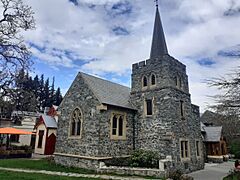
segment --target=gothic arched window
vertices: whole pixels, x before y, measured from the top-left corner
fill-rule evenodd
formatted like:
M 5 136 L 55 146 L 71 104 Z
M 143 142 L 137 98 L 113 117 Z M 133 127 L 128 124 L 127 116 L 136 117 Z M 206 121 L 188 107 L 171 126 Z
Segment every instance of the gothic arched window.
M 143 87 L 147 87 L 148 85 L 148 81 L 146 76 L 144 76 L 142 82 L 143 80 Z
M 70 134 L 72 136 L 81 136 L 82 124 L 83 119 L 81 110 L 78 108 L 76 108 L 72 113 L 71 117 L 70 130 L 71 131 Z
M 151 85 L 156 85 L 156 77 L 153 73 L 151 76 Z
M 113 113 L 111 119 L 111 133 L 110 135 L 111 139 L 120 140 L 122 140 L 126 138 L 126 115 L 123 113 Z
M 182 89 L 183 87 L 182 80 L 180 76 L 176 76 L 175 79 L 175 84 L 178 89 Z

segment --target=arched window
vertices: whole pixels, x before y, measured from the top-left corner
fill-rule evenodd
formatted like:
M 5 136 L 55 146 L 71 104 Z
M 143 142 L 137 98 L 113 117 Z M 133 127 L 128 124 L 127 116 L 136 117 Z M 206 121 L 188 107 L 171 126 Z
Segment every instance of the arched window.
M 153 73 L 151 76 L 151 85 L 155 85 L 156 83 L 156 77 Z
M 113 113 L 112 117 L 111 118 L 111 133 L 110 135 L 111 139 L 120 140 L 122 140 L 126 138 L 126 115 L 125 115 L 121 113 Z
M 112 122 L 112 135 L 117 135 L 117 122 L 118 120 L 116 115 L 114 115 Z
M 179 88 L 182 89 L 182 80 L 183 79 L 179 78 Z
M 175 84 L 177 88 L 182 89 L 183 86 L 181 77 L 177 76 L 175 78 Z
M 76 108 L 72 113 L 71 120 L 71 124 L 70 122 L 71 128 L 70 127 L 71 132 L 71 136 L 81 136 L 82 122 L 82 114 L 80 109 L 78 108 Z
M 148 85 L 148 81 L 146 76 L 144 76 L 143 79 L 143 87 L 147 87 Z
M 176 88 L 178 85 L 178 77 L 176 75 L 174 79 L 175 83 Z

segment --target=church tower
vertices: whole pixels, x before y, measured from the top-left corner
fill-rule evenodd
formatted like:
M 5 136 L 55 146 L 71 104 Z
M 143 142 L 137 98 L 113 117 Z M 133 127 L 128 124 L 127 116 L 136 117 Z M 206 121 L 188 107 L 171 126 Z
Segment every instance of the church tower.
M 163 159 L 167 156 L 171 156 L 173 160 L 173 168 L 180 169 L 185 172 L 192 171 L 203 168 L 204 164 L 203 151 L 203 146 L 201 136 L 199 116 L 199 107 L 191 104 L 191 97 L 189 93 L 188 77 L 186 73 L 186 66 L 179 61 L 169 55 L 159 11 L 158 4 L 156 6 L 156 12 L 150 57 L 148 60 L 139 62 L 132 65 L 132 78 L 131 101 L 138 111 L 138 112 L 135 118 L 135 144 L 137 149 L 143 149 L 156 151 Z

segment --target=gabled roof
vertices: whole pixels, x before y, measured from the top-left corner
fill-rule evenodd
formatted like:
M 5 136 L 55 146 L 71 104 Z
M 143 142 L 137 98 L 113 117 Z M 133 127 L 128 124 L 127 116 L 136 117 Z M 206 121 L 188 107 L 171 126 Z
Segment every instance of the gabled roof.
M 47 128 L 57 128 L 57 123 L 55 119 L 55 118 L 52 117 L 44 114 L 40 116 L 42 117 L 44 123 Z
M 116 106 L 130 109 L 134 109 L 132 105 L 131 105 L 129 101 L 130 99 L 130 88 L 120 85 L 116 83 L 111 82 L 100 78 L 93 76 L 80 72 L 80 74 L 84 80 L 88 85 L 91 90 L 92 90 L 94 94 L 102 104 L 106 104 Z
M 13 111 L 11 115 L 12 116 L 26 116 L 35 117 L 39 117 L 39 113 L 38 112 L 34 112 L 22 111 Z
M 155 21 L 153 35 L 152 40 L 152 44 L 150 57 L 151 59 L 156 58 L 160 56 L 167 55 L 168 53 L 168 51 L 165 38 L 164 32 L 160 16 L 158 8 L 158 5 L 156 9 Z
M 208 110 L 206 111 L 201 115 L 200 120 L 202 123 L 218 125 L 219 123 L 216 124 L 216 121 L 221 119 L 222 117 L 223 119 L 223 116 L 217 113 L 215 113 L 211 111 Z
M 201 132 L 205 132 L 205 129 L 203 128 L 207 127 L 201 122 L 200 121 L 201 131 Z
M 207 142 L 219 142 L 222 136 L 222 126 L 210 127 L 205 126 L 204 128 L 206 135 L 205 133 L 205 137 L 204 141 Z

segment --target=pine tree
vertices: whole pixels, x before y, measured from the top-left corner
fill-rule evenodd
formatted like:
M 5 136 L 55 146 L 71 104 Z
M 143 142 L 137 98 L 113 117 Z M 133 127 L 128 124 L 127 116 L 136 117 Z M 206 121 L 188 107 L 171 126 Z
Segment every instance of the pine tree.
M 15 81 L 15 85 L 16 87 L 13 94 L 12 100 L 14 103 L 13 107 L 17 110 L 26 111 L 43 111 L 45 107 L 50 107 L 53 105 L 57 105 L 57 106 L 61 103 L 62 99 L 60 88 L 58 88 L 56 92 L 55 90 L 55 78 L 53 77 L 52 85 L 50 87 L 49 84 L 49 77 L 45 82 L 43 73 L 40 78 L 40 80 L 37 74 L 34 78 L 34 79 L 28 74 L 30 73 L 23 71 L 25 70 L 20 70 L 16 77 Z
M 63 98 L 61 94 L 60 88 L 58 87 L 55 94 L 54 104 L 58 106 L 59 106 Z
M 38 94 L 39 92 L 39 110 L 43 110 L 45 96 L 44 89 L 44 75 L 42 74 L 40 78 L 39 87 L 38 92 L 39 90 Z
M 44 90 L 44 99 L 43 108 L 48 107 L 52 106 L 51 105 L 50 93 L 49 86 L 49 78 L 45 81 Z
M 14 90 L 13 97 L 14 103 L 15 101 L 16 110 L 25 111 L 35 111 L 37 106 L 37 103 L 36 98 L 33 92 L 32 83 L 32 79 L 33 78 L 29 77 L 28 71 L 26 74 L 24 71 L 25 70 L 20 70 L 19 74 L 16 77 L 16 87 Z
M 55 81 L 55 77 L 53 77 L 51 88 L 50 93 L 50 98 L 51 106 L 54 105 L 55 101 L 54 103 L 55 95 L 55 91 L 54 87 Z

